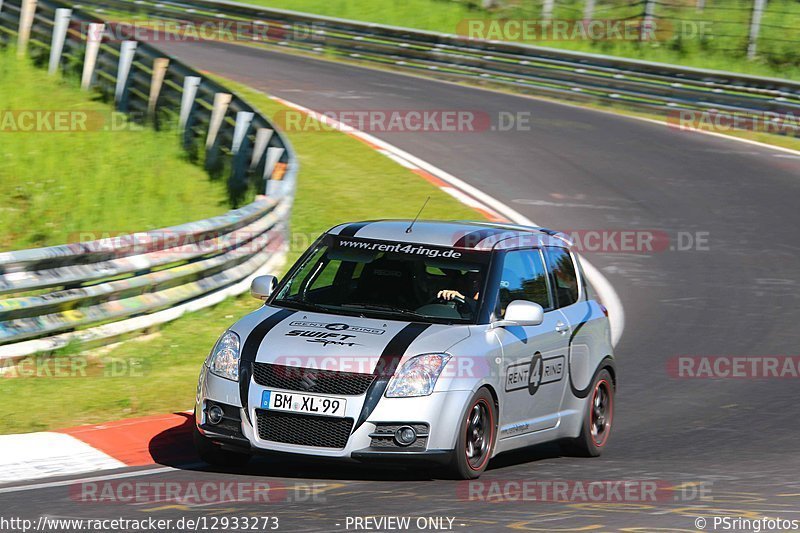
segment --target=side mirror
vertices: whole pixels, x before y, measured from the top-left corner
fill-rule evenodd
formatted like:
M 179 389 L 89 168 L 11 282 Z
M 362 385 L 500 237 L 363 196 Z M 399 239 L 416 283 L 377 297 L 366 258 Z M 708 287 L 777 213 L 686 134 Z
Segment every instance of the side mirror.
M 504 319 L 494 323 L 494 327 L 523 326 L 536 326 L 542 324 L 544 317 L 544 311 L 541 305 L 533 302 L 521 300 L 514 300 L 506 308 Z
M 262 275 L 264 276 L 259 276 L 253 279 L 251 286 L 251 295 L 255 298 L 263 301 L 269 298 L 277 286 L 278 281 L 276 277 L 271 275 Z

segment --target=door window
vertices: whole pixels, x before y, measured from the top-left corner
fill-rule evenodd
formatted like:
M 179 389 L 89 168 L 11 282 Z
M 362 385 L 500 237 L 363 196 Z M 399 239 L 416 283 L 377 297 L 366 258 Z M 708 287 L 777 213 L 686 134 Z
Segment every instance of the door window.
M 500 282 L 498 297 L 498 306 L 496 312 L 497 317 L 503 318 L 508 304 L 515 300 L 524 300 L 538 303 L 546 310 L 553 307 L 550 293 L 547 282 L 547 276 L 540 250 L 518 250 L 506 253 L 503 262 L 502 276 Z

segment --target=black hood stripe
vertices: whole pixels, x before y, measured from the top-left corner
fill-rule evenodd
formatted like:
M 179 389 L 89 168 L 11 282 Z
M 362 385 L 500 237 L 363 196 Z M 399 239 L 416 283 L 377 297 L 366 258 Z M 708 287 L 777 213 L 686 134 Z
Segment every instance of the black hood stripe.
M 358 419 L 352 430 L 357 430 L 366 420 L 376 407 L 387 387 L 389 382 L 406 351 L 413 341 L 417 339 L 432 324 L 410 323 L 401 330 L 388 342 L 379 359 L 373 373 L 376 377 L 366 394 L 366 399 Z
M 364 227 L 370 224 L 372 222 L 361 222 L 357 223 L 350 224 L 345 227 L 339 232 L 338 236 L 348 237 L 352 237 L 356 235 L 356 233 Z
M 239 372 L 239 382 L 240 400 L 245 412 L 246 417 L 250 422 L 248 404 L 248 396 L 253 367 L 255 361 L 261 344 L 266 335 L 276 326 L 291 316 L 295 314 L 295 311 L 283 309 L 276 312 L 265 319 L 254 328 L 245 341 L 240 357 Z
M 453 247 L 464 248 L 475 248 L 479 243 L 488 238 L 493 236 L 507 232 L 507 230 L 499 228 L 486 228 L 465 234 L 459 240 L 454 243 Z

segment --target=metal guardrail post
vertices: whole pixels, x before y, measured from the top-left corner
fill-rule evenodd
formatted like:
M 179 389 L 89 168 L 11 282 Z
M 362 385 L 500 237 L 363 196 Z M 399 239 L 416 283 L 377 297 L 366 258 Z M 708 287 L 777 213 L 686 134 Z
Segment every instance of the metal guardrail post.
M 244 195 L 248 187 L 247 172 L 248 167 L 247 156 L 249 148 L 249 139 L 247 135 L 254 117 L 254 112 L 240 111 L 236 114 L 236 119 L 231 147 L 231 151 L 233 156 L 231 174 L 229 182 L 229 189 L 235 200 Z
M 253 170 L 257 169 L 259 165 L 263 162 L 263 157 L 265 153 L 274 132 L 272 129 L 266 128 L 259 128 L 256 132 L 256 136 L 251 158 L 250 167 Z
M 165 77 L 169 64 L 169 59 L 165 58 L 158 58 L 153 61 L 153 65 L 148 103 L 148 116 L 153 122 L 157 129 L 157 119 L 156 115 L 158 99 L 159 98 Z
M 273 179 L 273 173 L 285 150 L 283 148 L 275 147 L 267 148 L 267 153 L 263 176 L 267 183 L 266 192 L 267 196 L 279 196 L 283 193 L 282 180 L 280 179 Z
M 102 41 L 105 30 L 105 24 L 99 23 L 90 23 L 88 27 L 85 43 L 85 55 L 81 81 L 81 89 L 88 90 L 91 86 L 100 45 Z
M 69 24 L 72 10 L 67 8 L 58 8 L 55 12 L 53 32 L 51 46 L 48 70 L 49 75 L 54 75 L 58 70 Z
M 18 34 L 17 52 L 20 57 L 25 55 L 30 37 L 31 30 L 34 18 L 36 7 L 36 0 L 22 0 L 20 11 Z
M 184 131 L 187 127 L 190 115 L 193 109 L 196 96 L 199 86 L 202 81 L 200 77 L 194 76 L 185 76 L 184 81 L 179 116 L 179 127 L 181 131 Z
M 216 93 L 214 96 L 213 106 L 209 122 L 209 126 L 205 144 L 205 169 L 213 176 L 219 176 L 222 170 L 222 163 L 220 160 L 220 144 L 218 139 L 220 129 L 224 121 L 227 110 L 233 95 L 226 93 Z
M 232 95 L 228 93 L 216 93 L 214 97 L 213 106 L 205 145 L 206 149 L 210 149 L 216 141 L 221 126 L 224 120 L 227 110 L 232 98 Z
M 119 110 L 123 111 L 127 111 L 127 97 L 128 81 L 138 42 L 130 40 L 126 40 L 121 43 L 117 75 L 115 89 L 115 102 Z

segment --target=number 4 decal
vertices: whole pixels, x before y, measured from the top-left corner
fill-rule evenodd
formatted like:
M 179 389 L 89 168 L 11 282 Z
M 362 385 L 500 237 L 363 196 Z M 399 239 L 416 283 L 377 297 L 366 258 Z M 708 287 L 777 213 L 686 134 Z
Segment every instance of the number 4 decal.
M 529 395 L 534 395 L 538 390 L 542 381 L 542 358 L 541 353 L 536 352 L 531 360 L 529 374 L 528 389 Z

